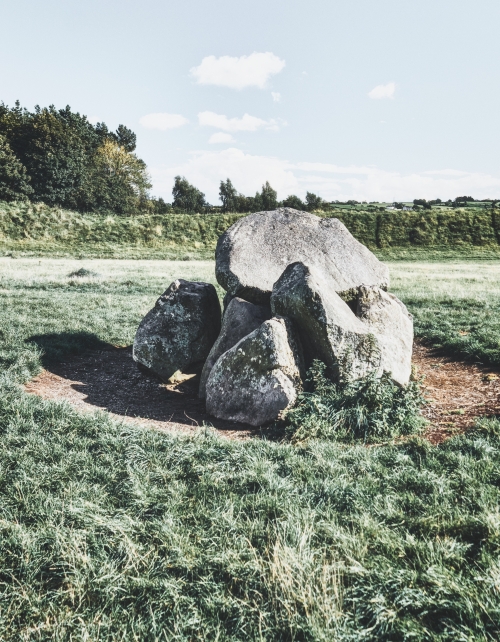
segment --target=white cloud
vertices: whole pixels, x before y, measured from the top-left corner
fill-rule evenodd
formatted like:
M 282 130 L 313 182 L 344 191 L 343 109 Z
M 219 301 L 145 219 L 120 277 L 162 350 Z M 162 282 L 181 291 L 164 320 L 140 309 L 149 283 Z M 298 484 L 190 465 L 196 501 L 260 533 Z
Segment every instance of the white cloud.
M 218 58 L 212 55 L 204 58 L 199 66 L 191 68 L 190 72 L 199 84 L 229 87 L 235 89 L 241 89 L 254 86 L 263 89 L 272 75 L 279 73 L 285 66 L 285 61 L 270 52 L 261 53 L 255 52 L 247 56 L 244 55 L 240 57 L 222 56 Z
M 153 113 L 141 117 L 139 121 L 142 126 L 148 129 L 153 129 L 163 131 L 180 127 L 188 123 L 188 119 L 179 114 L 159 113 Z
M 246 195 L 253 195 L 267 179 L 282 198 L 294 193 L 303 198 L 307 190 L 317 193 L 327 200 L 347 200 L 392 202 L 412 200 L 416 198 L 434 199 L 438 197 L 444 200 L 466 193 L 478 198 L 492 198 L 500 194 L 500 175 L 466 172 L 451 169 L 410 173 L 393 172 L 369 166 L 342 166 L 324 163 L 302 163 L 296 164 L 274 157 L 251 155 L 234 148 L 217 151 L 202 151 L 193 153 L 187 161 L 176 166 L 151 168 L 156 193 L 169 200 L 175 175 L 183 175 L 204 192 L 211 203 L 218 203 L 219 180 L 230 178 L 237 189 Z
M 219 132 L 212 134 L 208 141 L 210 144 L 225 143 L 229 143 L 234 142 L 234 139 L 230 134 L 222 132 Z
M 278 125 L 276 121 L 272 119 L 268 121 L 252 116 L 248 114 L 244 114 L 242 118 L 228 118 L 226 115 L 218 114 L 208 111 L 198 113 L 199 125 L 213 127 L 227 132 L 248 131 L 256 131 L 262 128 L 278 130 Z
M 384 85 L 378 85 L 369 92 L 368 95 L 371 99 L 393 99 L 395 91 L 396 86 L 394 82 L 390 82 Z
M 281 98 L 281 94 L 278 92 L 271 92 L 272 98 L 274 102 L 280 102 Z
M 247 154 L 237 148 L 230 148 L 219 151 L 202 151 L 193 153 L 187 162 L 175 166 L 150 168 L 153 179 L 155 193 L 162 195 L 170 200 L 171 189 L 176 175 L 182 175 L 204 192 L 210 203 L 217 204 L 219 198 L 218 193 L 220 181 L 229 177 L 238 191 L 248 195 L 253 195 L 260 190 L 265 181 L 269 180 L 272 186 L 282 194 L 297 193 L 300 189 L 300 185 L 293 172 L 286 163 L 277 158 Z

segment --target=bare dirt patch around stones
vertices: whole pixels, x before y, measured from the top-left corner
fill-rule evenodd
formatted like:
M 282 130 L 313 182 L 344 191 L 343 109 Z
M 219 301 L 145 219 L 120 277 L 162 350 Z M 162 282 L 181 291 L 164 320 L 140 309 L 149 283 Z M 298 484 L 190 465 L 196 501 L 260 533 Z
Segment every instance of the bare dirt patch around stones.
M 25 385 L 25 390 L 46 399 L 67 401 L 78 410 L 89 411 L 104 410 L 121 420 L 171 432 L 192 433 L 204 424 L 210 425 L 229 438 L 242 439 L 259 435 L 261 431 L 239 424 L 215 419 L 206 414 L 204 400 L 198 399 L 199 376 L 187 375 L 183 380 L 173 384 L 166 384 L 138 369 L 132 359 L 131 348 L 111 348 L 87 353 L 50 367 Z M 479 416 L 500 415 L 500 371 L 444 356 L 432 348 L 416 343 L 414 347 L 413 360 L 418 376 L 424 376 L 423 389 L 428 402 L 421 412 L 430 423 L 424 435 L 433 443 L 438 443 L 471 427 Z
M 500 415 L 500 372 L 493 368 L 488 368 L 477 364 L 460 361 L 443 355 L 436 349 L 416 343 L 414 346 L 412 362 L 416 369 L 417 376 L 423 376 L 423 391 L 427 402 L 421 413 L 430 423 L 424 435 L 433 443 L 439 443 L 447 438 L 460 433 L 473 426 L 478 417 Z
M 192 433 L 205 424 L 210 425 L 226 436 L 237 439 L 257 435 L 259 431 L 244 425 L 216 419 L 205 414 L 205 401 L 198 398 L 199 376 L 186 374 L 182 380 L 168 385 L 155 377 L 139 370 L 132 358 L 132 348 L 124 348 L 112 348 L 90 352 L 52 366 L 44 370 L 36 377 L 25 385 L 26 392 L 36 394 L 45 399 L 67 401 L 78 410 L 87 411 L 105 410 L 120 420 L 171 432 Z

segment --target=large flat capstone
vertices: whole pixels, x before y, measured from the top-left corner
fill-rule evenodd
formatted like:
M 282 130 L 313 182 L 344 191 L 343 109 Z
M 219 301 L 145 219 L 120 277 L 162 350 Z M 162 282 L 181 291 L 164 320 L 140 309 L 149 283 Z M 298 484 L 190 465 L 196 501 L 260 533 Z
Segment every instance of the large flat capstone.
M 258 426 L 266 424 L 278 418 L 280 414 L 294 403 L 302 385 L 303 370 L 301 348 L 290 322 L 283 318 L 273 318 L 264 322 L 259 328 L 248 335 L 227 351 L 217 360 L 211 371 L 206 384 L 206 402 L 207 412 L 215 417 Z
M 135 336 L 133 347 L 133 356 L 134 360 L 166 381 L 178 370 L 182 370 L 192 365 L 205 361 L 220 331 L 221 325 L 221 307 L 213 284 L 186 281 L 179 278 L 171 284 L 141 322 Z
M 341 297 L 346 300 L 352 299 L 356 288 L 363 284 L 387 289 L 389 284 L 389 270 L 366 247 L 359 243 L 339 220 L 334 218 L 321 218 L 312 214 L 289 208 L 254 213 L 241 219 L 231 226 L 219 239 L 216 251 L 216 276 L 219 283 L 228 293 L 257 304 L 269 302 L 273 286 L 288 265 L 295 262 L 300 262 L 319 271 Z

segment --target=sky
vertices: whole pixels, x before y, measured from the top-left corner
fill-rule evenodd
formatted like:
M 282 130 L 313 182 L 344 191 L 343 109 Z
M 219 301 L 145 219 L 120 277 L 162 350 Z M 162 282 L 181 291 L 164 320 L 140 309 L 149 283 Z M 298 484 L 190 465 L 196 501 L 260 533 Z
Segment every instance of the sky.
M 500 198 L 500 2 L 494 0 L 246 0 L 77 0 L 2 0 L 0 4 L 0 100 L 11 106 L 17 99 L 30 110 L 37 104 L 71 108 L 115 129 L 121 122 L 135 131 L 138 138 L 137 154 L 147 163 L 153 184 L 152 193 L 170 202 L 174 176 L 182 175 L 202 190 L 210 202 L 217 205 L 219 181 L 229 178 L 240 192 L 252 196 L 267 179 L 282 198 L 314 192 L 327 200 L 394 201 L 471 195 L 477 198 Z

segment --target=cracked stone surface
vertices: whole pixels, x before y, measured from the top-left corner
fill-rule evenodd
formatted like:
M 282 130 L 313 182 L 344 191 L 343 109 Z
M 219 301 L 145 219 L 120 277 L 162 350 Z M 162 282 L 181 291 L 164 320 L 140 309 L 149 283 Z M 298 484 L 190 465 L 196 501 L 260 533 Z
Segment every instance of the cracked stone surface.
M 199 363 L 201 368 L 220 332 L 221 324 L 221 308 L 215 288 L 212 284 L 186 281 L 179 278 L 171 284 L 140 323 L 133 343 L 133 358 L 140 365 L 166 381 L 177 371 Z
M 380 262 L 370 250 L 356 240 L 340 220 L 333 218 L 324 218 L 290 208 L 283 208 L 272 211 L 257 212 L 238 220 L 219 239 L 216 251 L 216 276 L 219 283 L 230 295 L 237 296 L 256 304 L 268 303 L 275 283 L 289 264 L 299 262 L 320 271 L 336 292 L 346 300 L 355 296 L 356 290 L 360 285 L 377 286 L 386 290 L 389 285 L 389 272 L 387 266 Z

